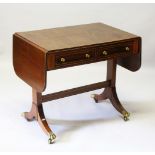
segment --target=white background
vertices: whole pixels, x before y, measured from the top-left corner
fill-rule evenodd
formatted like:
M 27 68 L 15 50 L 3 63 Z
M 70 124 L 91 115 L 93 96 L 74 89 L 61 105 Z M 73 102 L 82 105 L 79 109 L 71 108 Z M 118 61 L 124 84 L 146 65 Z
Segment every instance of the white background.
M 33 151 L 37 150 L 50 151 L 155 151 L 155 87 L 155 64 L 154 60 L 155 56 L 155 43 L 154 39 L 155 33 L 155 4 L 0 4 L 0 93 L 1 97 L 0 104 L 0 151 Z M 20 115 L 20 113 L 30 109 L 31 103 L 31 88 L 28 86 L 15 75 L 12 64 L 12 35 L 14 32 L 34 30 L 38 29 L 90 23 L 95 22 L 102 22 L 110 25 L 138 35 L 142 37 L 143 44 L 142 49 L 142 66 L 140 70 L 134 73 L 118 67 L 117 78 L 117 85 L 118 95 L 124 106 L 131 114 L 130 121 L 124 122 L 119 114 L 111 105 L 108 101 L 96 105 L 90 97 L 91 92 L 45 103 L 44 106 L 45 112 L 51 127 L 57 136 L 57 142 L 53 145 L 48 145 L 46 137 L 36 122 L 26 122 Z M 101 81 L 105 79 L 105 74 L 106 62 L 92 64 L 48 72 L 48 86 L 45 93 L 47 93 Z M 92 92 L 100 93 L 102 90 Z

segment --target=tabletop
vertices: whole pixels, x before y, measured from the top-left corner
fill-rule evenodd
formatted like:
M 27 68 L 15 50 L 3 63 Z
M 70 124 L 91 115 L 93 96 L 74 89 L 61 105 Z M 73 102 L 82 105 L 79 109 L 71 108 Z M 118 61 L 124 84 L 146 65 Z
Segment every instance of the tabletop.
M 44 49 L 45 49 L 44 52 L 52 51 L 60 49 L 65 49 L 89 45 L 94 45 L 98 44 L 118 41 L 130 39 L 138 37 L 135 35 L 121 30 L 102 23 L 91 23 L 93 24 L 88 24 L 73 26 L 64 27 L 39 30 L 24 32 L 18 32 L 15 34 L 31 42 Z

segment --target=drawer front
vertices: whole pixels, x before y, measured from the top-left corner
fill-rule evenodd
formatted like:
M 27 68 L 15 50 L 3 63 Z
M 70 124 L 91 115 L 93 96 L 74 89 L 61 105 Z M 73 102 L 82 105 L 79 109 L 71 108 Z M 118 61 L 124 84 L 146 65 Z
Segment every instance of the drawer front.
M 72 65 L 88 63 L 94 60 L 95 58 L 95 50 L 93 49 L 85 49 L 78 51 L 74 50 L 67 52 L 67 51 L 59 53 L 55 55 L 55 66 L 59 68 L 60 67 L 70 66 Z
M 73 66 L 95 62 L 101 61 L 114 58 L 115 57 L 119 57 L 128 56 L 132 54 L 137 54 L 139 51 L 139 44 L 137 39 L 133 40 L 132 40 L 124 42 L 102 45 L 98 45 L 91 47 L 87 48 L 73 49 L 57 51 L 54 53 L 48 53 L 47 60 L 47 70 L 49 70 Z
M 106 59 L 106 58 L 115 56 L 120 55 L 120 56 L 123 55 L 125 56 L 126 55 L 133 52 L 133 46 L 134 46 L 133 42 L 126 42 L 124 43 L 111 45 L 107 45 L 102 47 L 99 47 L 96 53 L 96 58 L 99 59 Z

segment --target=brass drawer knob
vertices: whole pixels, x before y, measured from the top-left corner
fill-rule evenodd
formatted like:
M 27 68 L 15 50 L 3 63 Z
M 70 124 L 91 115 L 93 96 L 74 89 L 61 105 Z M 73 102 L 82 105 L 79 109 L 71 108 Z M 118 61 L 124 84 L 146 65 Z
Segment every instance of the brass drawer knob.
M 103 55 L 107 55 L 109 53 L 107 51 L 103 51 L 102 53 Z
M 125 47 L 126 51 L 129 51 L 131 49 L 129 47 Z
M 90 55 L 89 54 L 85 54 L 86 59 L 87 58 L 90 58 Z
M 66 61 L 65 58 L 61 58 L 61 62 L 65 62 Z

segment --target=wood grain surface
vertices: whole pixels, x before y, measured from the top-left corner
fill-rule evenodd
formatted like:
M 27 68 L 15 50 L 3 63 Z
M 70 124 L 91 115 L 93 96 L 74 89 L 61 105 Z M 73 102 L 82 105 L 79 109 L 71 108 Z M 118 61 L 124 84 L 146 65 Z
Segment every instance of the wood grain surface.
M 61 49 L 63 49 L 77 47 L 83 46 L 103 43 L 112 42 L 129 39 L 134 38 L 138 37 L 137 36 L 132 34 L 113 27 L 106 25 L 102 23 L 94 23 L 92 24 L 88 24 L 82 25 L 72 26 L 57 28 L 48 29 L 31 31 L 27 32 L 19 32 L 18 35 L 20 35 L 20 36 L 45 49 L 45 52 L 50 51 Z

